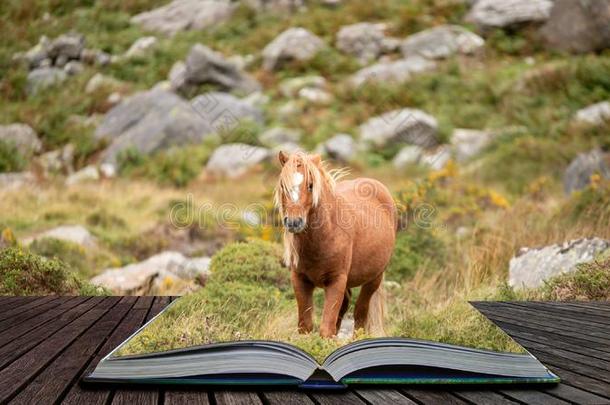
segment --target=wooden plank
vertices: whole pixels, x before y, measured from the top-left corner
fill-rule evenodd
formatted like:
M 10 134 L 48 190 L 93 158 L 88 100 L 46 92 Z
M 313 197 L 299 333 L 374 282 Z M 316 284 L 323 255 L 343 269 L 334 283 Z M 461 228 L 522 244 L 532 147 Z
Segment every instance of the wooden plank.
M 363 398 L 366 402 L 377 405 L 389 404 L 406 405 L 417 405 L 417 403 L 408 398 L 398 391 L 394 389 L 358 389 L 356 391 L 357 395 Z
M 610 375 L 605 371 L 601 370 L 585 365 L 576 362 L 569 359 L 562 358 L 549 353 L 531 348 L 527 348 L 529 352 L 546 365 L 551 365 L 560 367 L 574 372 L 584 376 L 588 376 L 601 382 L 607 385 L 610 384 Z
M 576 307 L 586 308 L 588 310 L 596 311 L 606 313 L 610 313 L 610 303 L 603 301 L 566 301 L 568 302 L 563 302 L 564 304 Z
M 0 320 L 2 324 L 4 324 L 11 319 L 15 319 L 19 315 L 24 312 L 34 309 L 39 306 L 58 299 L 58 297 L 54 296 L 47 296 L 43 297 L 38 297 L 33 300 L 29 300 L 22 302 L 21 301 L 15 305 L 14 302 L 16 301 L 10 301 L 7 306 L 7 310 L 3 312 L 0 316 Z
M 246 391 L 219 391 L 214 393 L 216 404 L 221 405 L 238 405 L 259 404 L 263 404 L 256 392 Z
M 562 381 L 562 385 L 567 385 L 610 399 L 610 386 L 606 383 L 599 381 L 588 376 L 584 376 L 573 372 L 570 370 L 554 365 L 549 365 L 549 369 L 561 377 Z
M 118 389 L 114 394 L 112 404 L 150 403 L 157 404 L 159 401 L 159 391 L 154 389 L 141 389 L 136 390 L 130 389 Z M 150 320 L 162 310 L 169 302 L 168 297 L 150 297 L 151 303 L 146 302 L 149 297 L 142 297 L 134 306 L 134 308 L 141 307 L 150 307 L 146 317 L 146 323 Z
M 35 300 L 42 298 L 37 296 L 22 296 L 18 297 L 10 296 L 4 296 L 0 297 L 1 301 L 0 302 L 0 320 L 5 319 L 3 315 L 6 311 L 12 310 L 18 308 L 19 306 L 27 304 Z
M 552 388 L 543 391 L 554 396 L 565 400 L 571 402 L 583 405 L 589 405 L 606 404 L 610 401 L 608 399 L 565 384 L 559 384 Z
M 166 405 L 209 405 L 210 403 L 207 392 L 205 391 L 197 391 L 193 390 L 189 391 L 168 390 L 166 393 L 164 403 Z
M 568 350 L 593 357 L 610 361 L 610 352 L 598 350 L 599 344 L 598 344 L 575 338 L 542 331 L 531 328 L 495 321 L 494 323 L 501 328 L 511 336 L 522 338 L 541 343 L 551 346 Z
M 558 398 L 552 396 L 546 393 L 534 390 L 528 389 L 524 389 L 506 388 L 508 389 L 499 390 L 502 394 L 522 402 L 533 405 L 567 405 L 570 403 L 565 401 Z
M 479 404 L 492 405 L 512 405 L 520 403 L 513 400 L 507 398 L 498 393 L 492 391 L 478 390 L 460 390 L 453 392 L 453 394 L 471 403 Z
M 99 299 L 99 303 L 92 309 L 25 354 L 18 358 L 11 364 L 0 371 L 0 403 L 10 398 L 34 377 L 65 348 L 70 345 L 72 341 L 93 324 L 118 302 L 119 297 L 105 297 Z M 90 300 L 98 300 L 97 296 Z
M 136 301 L 136 297 L 123 297 L 120 302 L 116 305 L 79 337 L 63 352 L 13 398 L 16 403 L 45 403 L 54 402 L 60 398 L 70 387 L 79 374 L 80 370 L 84 368 L 90 358 L 128 312 Z
M 568 319 L 563 317 L 559 314 L 554 315 L 549 312 L 543 312 L 534 308 L 530 309 L 513 305 L 502 303 L 495 303 L 490 302 L 482 304 L 494 313 L 520 319 L 527 323 L 534 323 L 549 326 L 556 329 L 564 329 L 579 333 L 587 332 L 587 336 L 594 336 L 606 340 L 610 345 L 610 338 L 607 337 L 610 330 L 610 326 L 606 328 L 596 324 L 594 329 L 589 323 L 575 319 Z
M 87 298 L 80 299 L 76 297 L 71 297 L 66 299 L 62 299 L 63 302 L 59 305 L 49 310 L 47 310 L 28 320 L 17 325 L 12 325 L 0 333 L 0 347 L 32 330 L 54 318 L 87 299 Z
M 552 333 L 557 333 L 558 335 L 574 337 L 600 344 L 598 350 L 604 350 L 610 346 L 610 341 L 609 334 L 606 335 L 597 333 L 591 334 L 590 333 L 584 334 L 582 330 L 588 330 L 588 328 L 578 327 L 572 327 L 558 324 L 553 318 L 545 318 L 533 316 L 526 314 L 517 314 L 510 310 L 498 307 L 476 306 L 479 311 L 493 322 L 500 321 L 527 327 L 536 328 Z
M 349 391 L 341 391 L 339 392 L 326 392 L 322 393 L 318 392 L 313 392 L 309 395 L 315 400 L 315 402 L 321 405 L 334 405 L 338 404 L 345 405 L 361 405 L 366 403 L 353 392 Z
M 138 297 L 137 301 L 126 316 L 105 343 L 78 378 L 80 380 L 82 377 L 91 373 L 97 365 L 99 361 L 125 340 L 143 324 L 150 309 L 152 302 L 151 297 Z M 102 388 L 84 387 L 79 384 L 74 384 L 63 400 L 63 404 L 106 404 L 109 400 L 111 393 L 108 389 Z M 148 307 L 139 302 L 148 303 Z
M 469 403 L 468 402 L 451 394 L 452 393 L 442 391 L 431 387 L 427 389 L 417 389 L 413 388 L 399 390 L 410 398 L 415 400 L 421 403 L 428 404 L 461 405 Z
M 540 312 L 546 314 L 550 314 L 563 320 L 575 320 L 579 322 L 585 322 L 592 327 L 602 327 L 604 330 L 608 325 L 610 318 L 607 314 L 601 315 L 597 314 L 590 310 L 576 308 L 566 305 L 559 306 L 541 302 L 527 302 L 523 303 L 515 302 L 507 303 L 507 305 L 519 308 L 524 308 L 530 311 Z
M 314 403 L 304 392 L 298 391 L 268 391 L 260 393 L 263 398 L 263 402 L 273 405 L 286 405 L 290 404 L 301 405 L 309 405 Z
M 25 334 L 17 338 L 12 340 L 0 347 L 0 369 L 4 368 L 11 362 L 51 336 L 59 331 L 64 327 L 94 307 L 99 300 L 93 300 L 88 297 L 82 297 L 82 303 L 63 313 L 53 314 L 56 317 L 52 321 L 40 326 Z

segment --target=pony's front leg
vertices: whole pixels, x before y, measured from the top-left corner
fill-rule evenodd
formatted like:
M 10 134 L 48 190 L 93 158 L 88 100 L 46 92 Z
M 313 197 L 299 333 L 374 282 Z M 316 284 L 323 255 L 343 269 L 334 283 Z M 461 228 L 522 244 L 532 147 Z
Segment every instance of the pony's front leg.
M 298 333 L 310 333 L 313 329 L 313 297 L 314 285 L 302 274 L 297 273 L 296 271 L 291 271 L 291 279 L 297 302 L 298 312 Z
M 345 294 L 347 281 L 347 276 L 343 274 L 338 276 L 333 281 L 326 285 L 325 290 L 325 299 L 321 325 L 320 328 L 320 336 L 327 338 L 336 335 L 337 331 L 337 324 L 339 313 L 341 309 Z

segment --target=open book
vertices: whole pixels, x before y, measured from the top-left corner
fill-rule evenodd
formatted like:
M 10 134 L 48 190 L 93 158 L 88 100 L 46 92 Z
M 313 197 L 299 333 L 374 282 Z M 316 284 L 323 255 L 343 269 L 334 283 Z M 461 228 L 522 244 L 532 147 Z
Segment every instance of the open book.
M 304 349 L 289 343 L 265 340 L 241 340 L 229 342 L 217 342 L 148 353 L 132 353 L 124 347 L 153 324 L 162 325 L 164 314 L 174 303 L 148 323 L 102 360 L 91 374 L 85 377 L 85 382 L 125 383 L 243 385 L 286 385 L 329 388 L 357 384 L 462 384 L 501 383 L 555 383 L 560 380 L 533 356 L 523 350 L 516 352 L 501 352 L 417 339 L 397 338 L 384 338 L 356 340 L 333 351 L 320 362 Z

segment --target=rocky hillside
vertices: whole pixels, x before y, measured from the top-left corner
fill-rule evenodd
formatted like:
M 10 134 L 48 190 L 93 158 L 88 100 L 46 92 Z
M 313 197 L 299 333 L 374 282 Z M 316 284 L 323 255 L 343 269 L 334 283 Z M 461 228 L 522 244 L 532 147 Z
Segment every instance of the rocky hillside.
M 576 2 L 569 0 L 385 0 L 378 2 L 359 0 L 153 0 L 50 2 L 31 0 L 0 5 L 0 195 L 0 228 L 14 232 L 18 243 L 41 256 L 59 257 L 81 275 L 118 293 L 180 293 L 203 286 L 209 275 L 209 257 L 226 243 L 251 237 L 278 240 L 270 196 L 277 170 L 273 159 L 279 150 L 303 149 L 320 153 L 337 166 L 350 166 L 354 174 L 373 176 L 387 183 L 403 208 L 404 229 L 387 279 L 409 290 L 435 287 L 441 299 L 459 282 L 464 291 L 482 291 L 508 281 L 513 288 L 535 288 L 554 275 L 568 271 L 607 252 L 610 233 L 610 0 Z

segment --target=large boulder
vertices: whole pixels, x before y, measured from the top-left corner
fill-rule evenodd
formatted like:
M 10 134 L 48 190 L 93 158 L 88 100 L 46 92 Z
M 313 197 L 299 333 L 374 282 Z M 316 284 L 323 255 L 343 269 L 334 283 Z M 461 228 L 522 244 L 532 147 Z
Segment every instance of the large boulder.
M 355 158 L 357 151 L 357 146 L 352 136 L 345 134 L 336 134 L 323 143 L 322 148 L 322 152 L 331 158 L 346 163 L 348 163 Z
M 174 93 L 158 89 L 153 89 L 130 97 L 109 111 L 94 134 L 96 138 L 111 143 L 102 156 L 104 162 L 115 164 L 119 154 L 128 149 L 134 149 L 143 154 L 148 154 L 174 146 L 199 143 L 208 136 L 221 130 L 231 130 L 245 117 L 262 123 L 262 112 L 228 93 L 209 92 L 195 98 L 189 103 Z
M 564 186 L 564 191 L 568 194 L 586 187 L 590 184 L 591 176 L 597 174 L 606 179 L 610 179 L 610 154 L 602 152 L 600 149 L 595 149 L 589 152 L 580 154 L 573 160 L 565 171 L 563 180 Z
M 415 74 L 432 70 L 436 68 L 436 63 L 427 59 L 417 56 L 413 56 L 401 60 L 386 62 L 381 62 L 364 68 L 358 71 L 349 78 L 349 84 L 354 88 L 371 83 L 400 83 L 409 80 Z
M 209 160 L 206 166 L 206 172 L 217 176 L 235 178 L 244 174 L 250 169 L 260 164 L 271 156 L 271 151 L 268 149 L 245 144 L 235 143 L 222 145 L 215 150 Z
M 341 27 L 337 34 L 336 43 L 336 47 L 341 51 L 357 58 L 360 63 L 365 64 L 378 58 L 384 50 L 385 31 L 385 24 L 363 22 Z
M 91 280 L 92 284 L 104 287 L 118 295 L 143 295 L 156 292 L 165 280 L 169 279 L 174 280 L 195 281 L 203 286 L 210 274 L 209 268 L 210 258 L 205 257 L 197 258 L 187 258 L 178 252 L 168 251 L 151 257 L 144 261 L 119 268 L 106 269 L 102 273 Z
M 91 248 L 95 247 L 97 244 L 97 240 L 85 227 L 78 225 L 64 225 L 43 232 L 29 238 L 24 239 L 24 244 L 29 244 L 34 241 L 44 238 L 50 238 L 57 239 L 77 244 L 84 247 Z
M 415 145 L 407 145 L 400 150 L 393 159 L 392 162 L 395 168 L 400 170 L 412 165 L 418 164 L 420 161 L 424 153 L 424 149 L 422 147 Z
M 25 124 L 15 123 L 14 124 L 4 125 L 0 125 L 0 141 L 15 145 L 20 154 L 26 157 L 30 157 L 33 153 L 41 152 L 42 144 L 35 131 L 29 126 Z
M 569 52 L 581 53 L 604 50 L 610 47 L 610 0 L 555 0 L 549 19 L 540 31 L 543 38 L 549 48 Z
M 509 27 L 525 23 L 543 23 L 549 18 L 553 4 L 553 0 L 477 0 L 466 17 L 466 21 L 475 24 L 483 30 L 487 30 L 495 28 L 500 28 Z
M 175 0 L 167 4 L 158 8 L 135 15 L 131 18 L 131 22 L 138 25 L 147 30 L 156 31 L 168 35 L 173 35 L 180 31 L 191 30 L 200 30 L 217 25 L 226 21 L 231 17 L 235 6 L 229 2 L 220 0 Z
M 67 79 L 67 73 L 62 69 L 51 67 L 43 67 L 32 70 L 27 77 L 27 85 L 26 90 L 29 95 L 34 95 L 48 88 L 63 82 Z
M 497 134 L 495 132 L 470 129 L 455 129 L 452 134 L 451 139 L 451 144 L 453 148 L 456 159 L 459 162 L 464 162 L 474 157 L 484 150 L 485 148 L 489 146 Z
M 598 255 L 610 248 L 610 241 L 597 238 L 573 240 L 540 248 L 522 248 L 517 256 L 511 259 L 509 265 L 509 285 L 518 289 L 527 288 L 536 288 L 542 286 L 544 282 L 552 277 L 575 270 L 578 264 L 592 261 Z
M 205 84 L 210 84 L 219 86 L 223 90 L 233 90 L 244 93 L 251 93 L 261 88 L 259 83 L 247 74 L 241 70 L 232 62 L 226 59 L 219 53 L 201 44 L 196 44 L 191 49 L 183 65 L 178 64 L 173 67 L 169 75 L 169 79 L 173 87 L 179 90 L 185 90 L 190 87 Z
M 298 61 L 306 61 L 312 59 L 324 46 L 324 42 L 318 37 L 306 29 L 299 27 L 294 27 L 286 30 L 279 35 L 263 49 L 262 53 L 263 59 L 263 67 L 267 70 L 274 70 L 278 68 L 286 62 L 295 60 Z
M 416 145 L 426 148 L 432 147 L 438 144 L 437 134 L 438 128 L 438 124 L 436 119 L 423 111 L 415 109 L 405 108 L 404 109 L 394 110 L 372 118 L 367 121 L 360 126 L 360 139 L 366 145 L 370 145 L 379 148 L 392 144 L 401 143 Z
M 577 111 L 575 115 L 575 119 L 577 122 L 584 123 L 590 125 L 601 125 L 606 121 L 610 121 L 610 101 L 604 101 L 586 107 Z
M 437 27 L 425 30 L 412 35 L 406 38 L 402 44 L 401 49 L 403 56 L 407 57 L 417 55 L 431 59 L 445 58 L 457 53 L 464 54 L 471 54 L 484 46 L 484 39 L 477 35 L 460 26 L 454 25 L 443 25 Z

